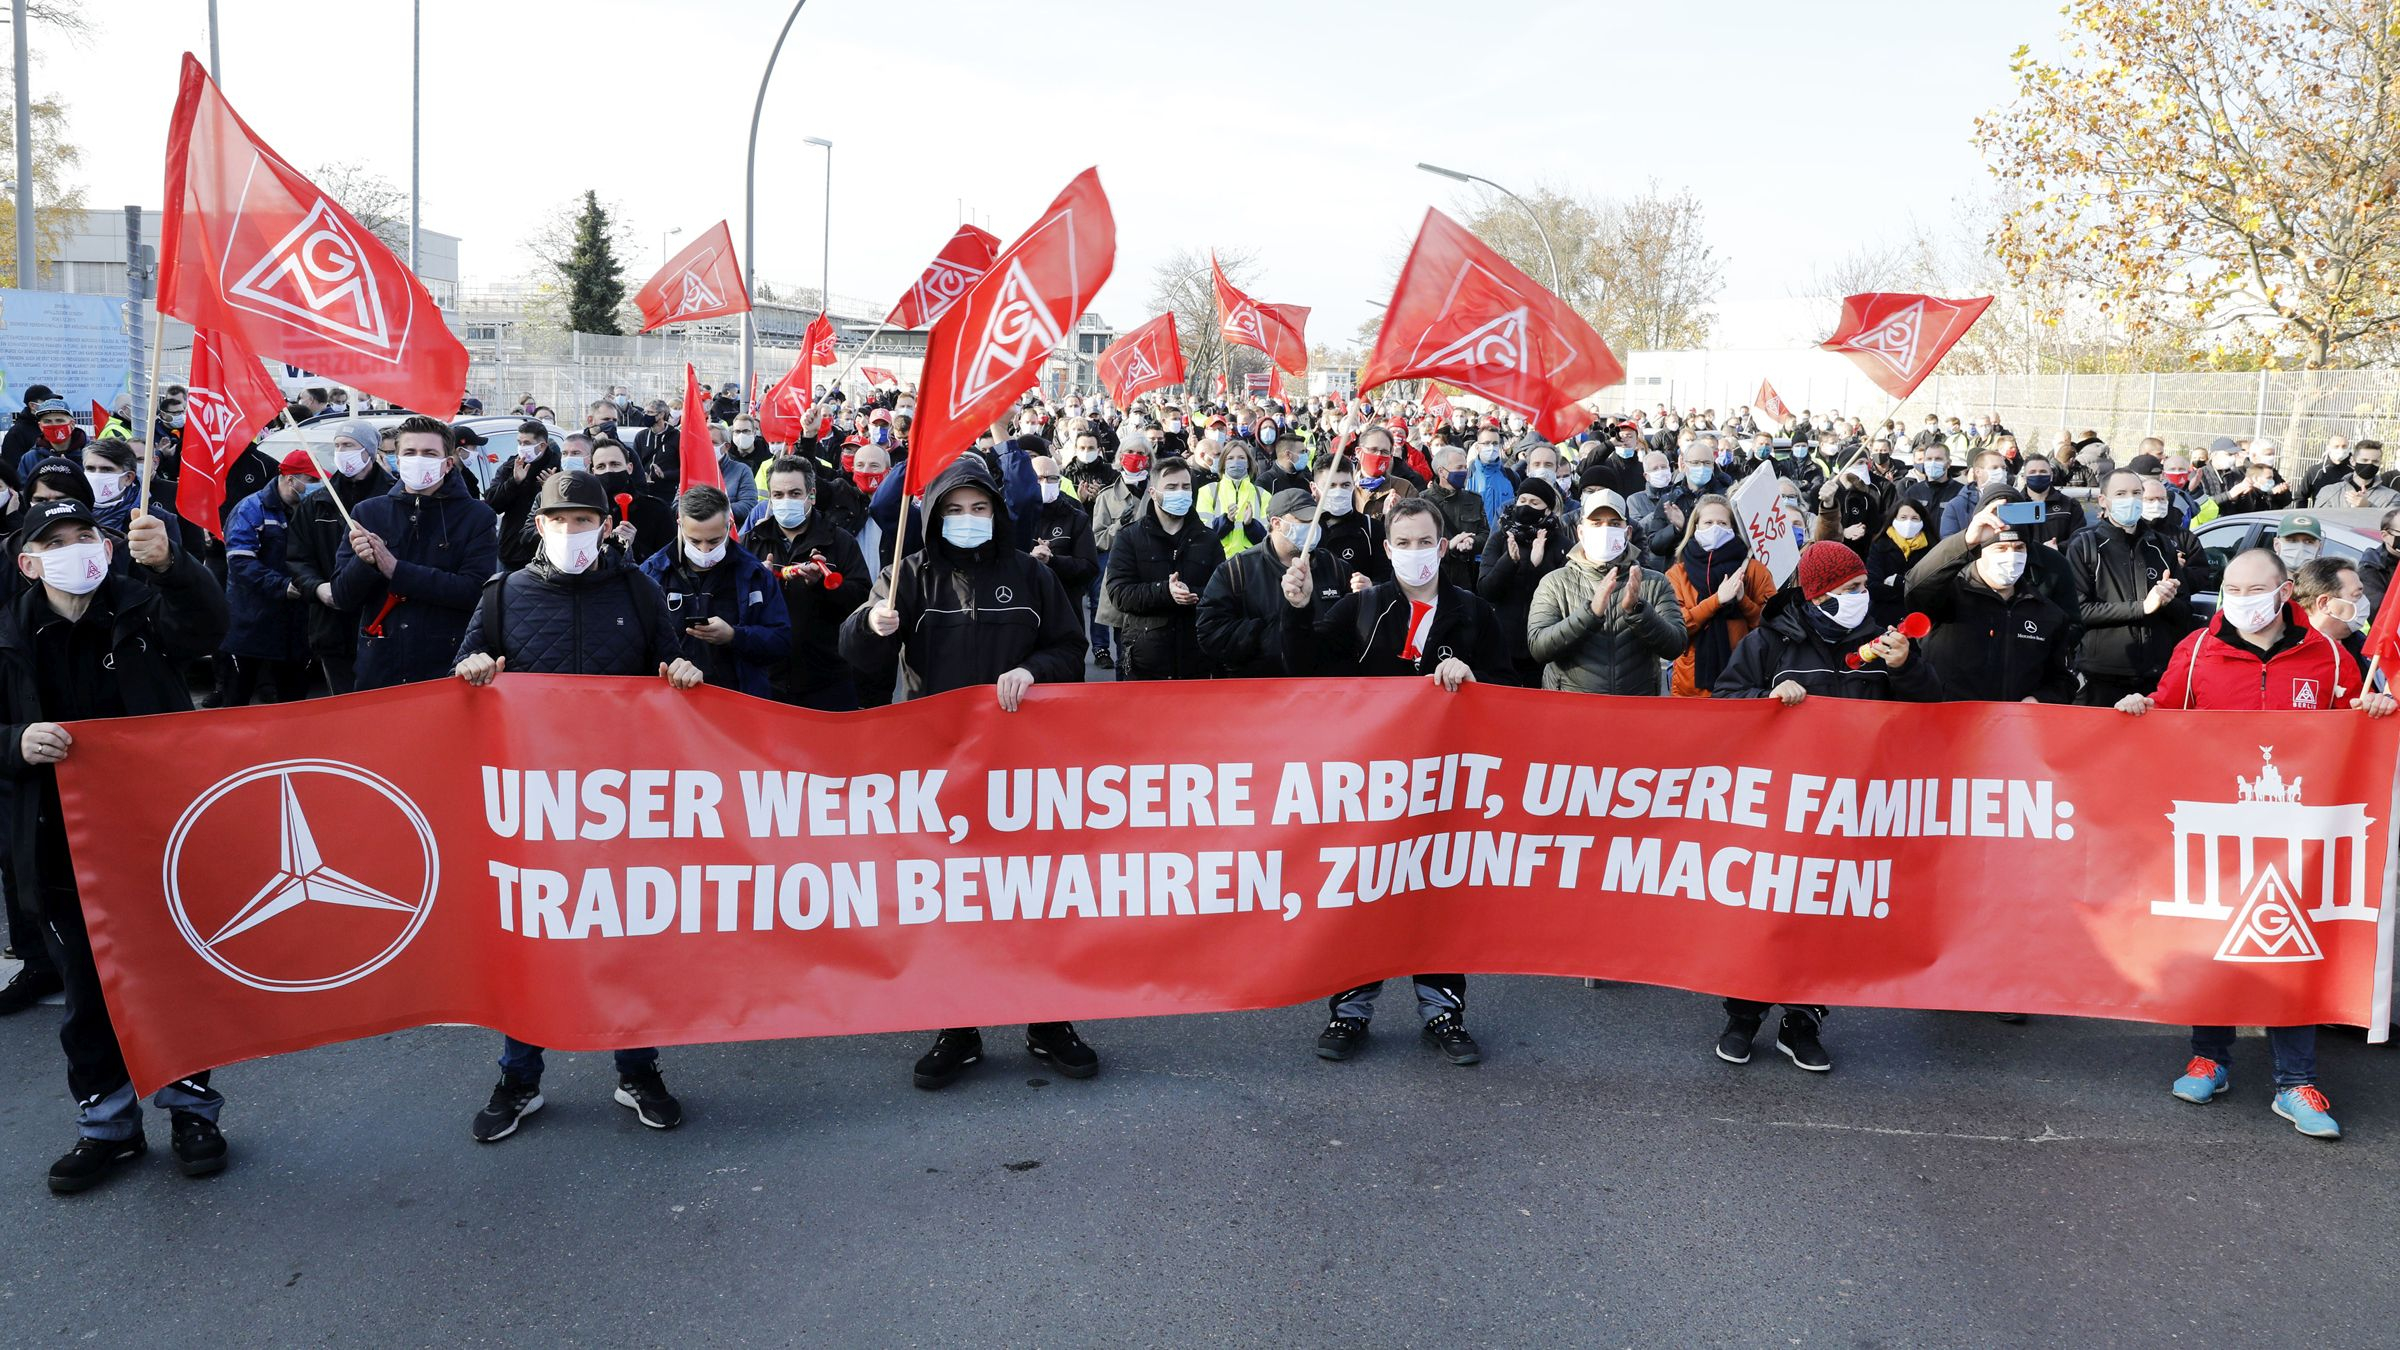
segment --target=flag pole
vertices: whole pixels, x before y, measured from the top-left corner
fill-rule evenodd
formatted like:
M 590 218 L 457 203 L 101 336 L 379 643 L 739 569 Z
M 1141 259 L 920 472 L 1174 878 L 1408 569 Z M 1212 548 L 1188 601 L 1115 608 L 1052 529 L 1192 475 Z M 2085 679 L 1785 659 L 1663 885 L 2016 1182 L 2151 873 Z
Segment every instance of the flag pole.
M 153 328 L 148 374 L 150 383 L 147 398 L 136 410 L 137 426 L 141 428 L 142 454 L 139 496 L 136 515 L 148 515 L 155 461 L 156 410 L 160 363 L 163 359 L 163 344 L 166 316 L 158 312 Z
M 833 384 L 833 388 L 839 389 L 850 373 L 867 352 L 871 349 L 874 342 L 889 325 L 891 315 L 887 314 L 886 318 L 875 327 L 843 368 Z
M 326 482 L 328 495 L 334 502 L 340 516 L 348 530 L 356 532 L 359 528 L 334 487 L 331 472 L 327 467 L 322 456 L 307 438 L 298 420 L 292 417 L 288 406 L 283 415 L 287 426 L 294 431 L 303 451 L 318 470 L 321 478 Z

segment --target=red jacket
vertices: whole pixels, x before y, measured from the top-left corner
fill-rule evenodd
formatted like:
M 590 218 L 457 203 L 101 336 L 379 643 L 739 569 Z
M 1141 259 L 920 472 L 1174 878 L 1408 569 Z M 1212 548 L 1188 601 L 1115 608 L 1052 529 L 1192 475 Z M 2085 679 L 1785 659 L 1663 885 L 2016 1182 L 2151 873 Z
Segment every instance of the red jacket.
M 2363 691 L 2360 673 L 2348 651 L 2310 626 L 2305 612 L 2295 604 L 2286 606 L 2286 631 L 2273 650 L 2264 654 L 2233 636 L 2222 613 L 2179 643 L 2153 697 L 2158 707 L 2215 710 L 2296 710 L 2346 708 Z

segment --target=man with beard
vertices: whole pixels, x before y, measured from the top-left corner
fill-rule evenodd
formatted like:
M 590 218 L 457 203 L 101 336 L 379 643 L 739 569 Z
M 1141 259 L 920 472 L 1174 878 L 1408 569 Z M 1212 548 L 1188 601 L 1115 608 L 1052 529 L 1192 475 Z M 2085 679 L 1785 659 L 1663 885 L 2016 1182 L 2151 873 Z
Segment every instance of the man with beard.
M 854 536 L 816 510 L 813 494 L 816 476 L 805 460 L 783 456 L 770 464 L 766 508 L 746 530 L 743 541 L 778 575 L 792 631 L 789 659 L 771 672 L 772 695 L 780 701 L 821 711 L 851 711 L 860 706 L 854 675 L 839 653 L 839 627 L 868 597 L 871 569 Z

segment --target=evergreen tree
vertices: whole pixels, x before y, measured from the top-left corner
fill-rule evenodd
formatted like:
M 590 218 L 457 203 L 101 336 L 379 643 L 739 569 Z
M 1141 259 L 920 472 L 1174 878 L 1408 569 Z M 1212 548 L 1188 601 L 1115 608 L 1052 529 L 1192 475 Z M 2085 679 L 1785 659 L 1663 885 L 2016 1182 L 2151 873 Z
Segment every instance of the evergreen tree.
M 612 222 L 593 191 L 587 190 L 581 212 L 575 223 L 571 251 L 561 269 L 568 289 L 568 319 L 571 330 L 588 333 L 614 335 L 621 333 L 616 316 L 626 296 L 622 267 L 615 256 L 612 244 Z

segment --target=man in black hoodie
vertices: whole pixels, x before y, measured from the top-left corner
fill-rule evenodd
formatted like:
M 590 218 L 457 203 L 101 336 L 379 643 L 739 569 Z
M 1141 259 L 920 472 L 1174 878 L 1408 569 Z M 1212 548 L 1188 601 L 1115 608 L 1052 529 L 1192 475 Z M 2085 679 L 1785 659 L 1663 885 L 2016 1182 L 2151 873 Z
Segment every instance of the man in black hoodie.
M 127 527 L 124 546 L 142 579 L 111 570 L 114 547 L 84 502 L 68 496 L 32 506 L 20 537 L 16 566 L 26 586 L 0 614 L 0 765 L 13 781 L 12 887 L 44 923 L 48 961 L 63 979 L 67 1002 L 59 1032 L 79 1113 L 77 1143 L 49 1169 L 48 1187 L 61 1195 L 85 1190 L 104 1181 L 113 1165 L 146 1153 L 140 1110 L 104 1000 L 70 858 L 54 766 L 72 753 L 72 736 L 60 722 L 191 710 L 181 667 L 214 649 L 228 627 L 226 600 L 211 574 L 188 554 L 169 549 L 166 529 L 156 517 L 136 516 Z M 216 1123 L 223 1101 L 203 1072 L 170 1083 L 153 1101 L 171 1116 L 173 1150 L 185 1176 L 200 1176 L 223 1169 L 227 1149 Z
M 1393 503 L 1383 521 L 1392 580 L 1350 592 L 1327 605 L 1313 557 L 1296 557 L 1287 565 L 1282 585 L 1285 604 L 1280 636 L 1286 672 L 1297 677 L 1418 676 L 1451 693 L 1473 681 L 1507 685 L 1513 672 L 1499 620 L 1491 605 L 1470 590 L 1442 582 L 1440 571 L 1449 536 L 1445 516 L 1429 502 L 1410 497 Z M 1481 1050 L 1463 1025 L 1465 977 L 1462 973 L 1416 974 L 1414 983 L 1425 1039 L 1455 1065 L 1478 1064 Z M 1316 1041 L 1316 1053 L 1325 1060 L 1344 1061 L 1363 1047 L 1381 980 L 1333 995 L 1328 1024 Z
M 981 456 L 969 451 L 935 477 L 924 496 L 930 538 L 877 581 L 870 604 L 852 614 L 841 629 L 841 653 L 861 675 L 870 678 L 904 660 L 918 696 L 977 685 L 994 684 L 1001 710 L 1013 713 L 1034 684 L 1080 682 L 1085 641 L 1077 606 L 1048 566 L 1008 546 L 1013 533 L 999 479 Z M 983 1056 L 979 1029 L 947 1028 L 914 1066 L 914 1083 L 928 1091 L 947 1086 Z M 1098 1058 L 1065 1021 L 1028 1026 L 1027 1051 L 1067 1077 L 1089 1078 L 1098 1072 Z
M 526 522 L 545 480 L 562 467 L 560 450 L 549 440 L 547 427 L 539 421 L 527 420 L 518 427 L 514 457 L 496 471 L 482 501 L 499 516 L 499 559 L 503 568 L 513 570 L 530 562 L 538 542 Z M 653 462 L 652 472 L 655 476 L 659 466 Z

